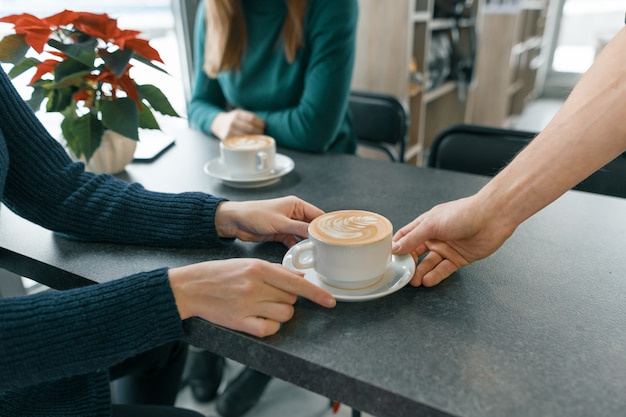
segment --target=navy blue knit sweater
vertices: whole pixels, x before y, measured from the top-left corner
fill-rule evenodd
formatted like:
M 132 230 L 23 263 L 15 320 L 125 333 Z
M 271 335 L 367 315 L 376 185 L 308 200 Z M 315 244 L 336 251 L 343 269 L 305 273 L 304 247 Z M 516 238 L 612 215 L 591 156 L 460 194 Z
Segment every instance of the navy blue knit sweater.
M 49 291 L 30 296 L 0 299 L 0 416 L 90 416 L 109 416 L 111 412 L 108 379 L 108 368 L 126 358 L 182 337 L 183 331 L 167 276 L 168 269 L 164 268 L 97 285 L 66 291 Z M 138 184 L 129 184 L 107 175 L 84 173 L 82 163 L 73 163 L 59 144 L 50 136 L 15 90 L 5 73 L 0 68 L 0 195 L 4 204 L 19 215 L 46 228 L 80 239 L 162 246 L 204 246 L 220 244 L 214 221 L 215 210 L 222 199 L 200 193 L 165 194 L 147 191 Z

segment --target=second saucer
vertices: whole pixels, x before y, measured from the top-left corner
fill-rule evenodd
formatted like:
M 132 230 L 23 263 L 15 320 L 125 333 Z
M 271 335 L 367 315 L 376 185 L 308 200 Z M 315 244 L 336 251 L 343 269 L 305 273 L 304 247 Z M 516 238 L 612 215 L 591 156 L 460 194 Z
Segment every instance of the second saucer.
M 212 177 L 220 180 L 227 185 L 238 188 L 254 188 L 266 186 L 277 182 L 280 178 L 293 170 L 295 166 L 294 161 L 286 155 L 276 154 L 274 169 L 268 173 L 252 179 L 233 178 L 230 174 L 229 170 L 224 166 L 220 158 L 213 159 L 204 165 L 204 169 L 205 173 Z

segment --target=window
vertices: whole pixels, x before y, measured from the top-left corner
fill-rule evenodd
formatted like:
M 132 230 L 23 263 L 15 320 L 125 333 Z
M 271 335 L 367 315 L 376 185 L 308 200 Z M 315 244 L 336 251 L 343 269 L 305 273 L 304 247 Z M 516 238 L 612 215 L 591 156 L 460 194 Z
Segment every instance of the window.
M 548 95 L 562 96 L 568 93 L 580 77 L 589 67 L 608 40 L 612 38 L 624 25 L 624 18 L 626 10 L 626 5 L 623 0 L 551 0 L 556 5 L 556 18 L 557 24 L 553 42 L 550 64 L 548 69 L 545 88 Z

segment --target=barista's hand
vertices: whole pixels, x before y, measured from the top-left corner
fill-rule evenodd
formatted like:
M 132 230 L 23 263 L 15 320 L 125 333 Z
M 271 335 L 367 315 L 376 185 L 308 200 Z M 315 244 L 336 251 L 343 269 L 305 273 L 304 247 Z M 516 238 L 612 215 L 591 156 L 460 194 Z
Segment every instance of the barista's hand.
M 497 250 L 515 230 L 499 222 L 497 216 L 488 214 L 474 196 L 436 206 L 399 230 L 393 237 L 393 254 L 412 254 L 414 258 L 428 253 L 418 265 L 410 284 L 416 286 L 433 286 L 439 283 L 461 267 L 488 256 Z

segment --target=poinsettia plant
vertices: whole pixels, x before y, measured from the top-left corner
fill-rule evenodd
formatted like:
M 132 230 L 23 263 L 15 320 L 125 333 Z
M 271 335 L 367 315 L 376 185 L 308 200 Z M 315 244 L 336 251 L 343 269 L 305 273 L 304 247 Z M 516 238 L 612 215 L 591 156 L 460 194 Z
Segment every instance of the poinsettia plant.
M 29 85 L 34 89 L 28 103 L 37 112 L 45 101 L 46 111 L 62 113 L 61 129 L 68 146 L 77 157 L 83 156 L 88 161 L 99 146 L 105 129 L 109 129 L 134 140 L 139 140 L 139 128 L 156 129 L 160 128 L 152 110 L 171 116 L 179 116 L 164 94 L 154 85 L 147 84 L 139 85 L 130 77 L 130 70 L 136 62 L 164 72 L 166 71 L 155 63 L 163 63 L 159 53 L 145 40 L 138 37 L 140 32 L 132 30 L 123 30 L 118 27 L 117 20 L 103 14 L 65 10 L 49 17 L 39 18 L 27 13 L 0 18 L 0 22 L 13 24 L 15 33 L 5 36 L 0 42 L 0 62 L 13 64 L 8 76 L 14 78 L 35 66 L 36 70 Z

